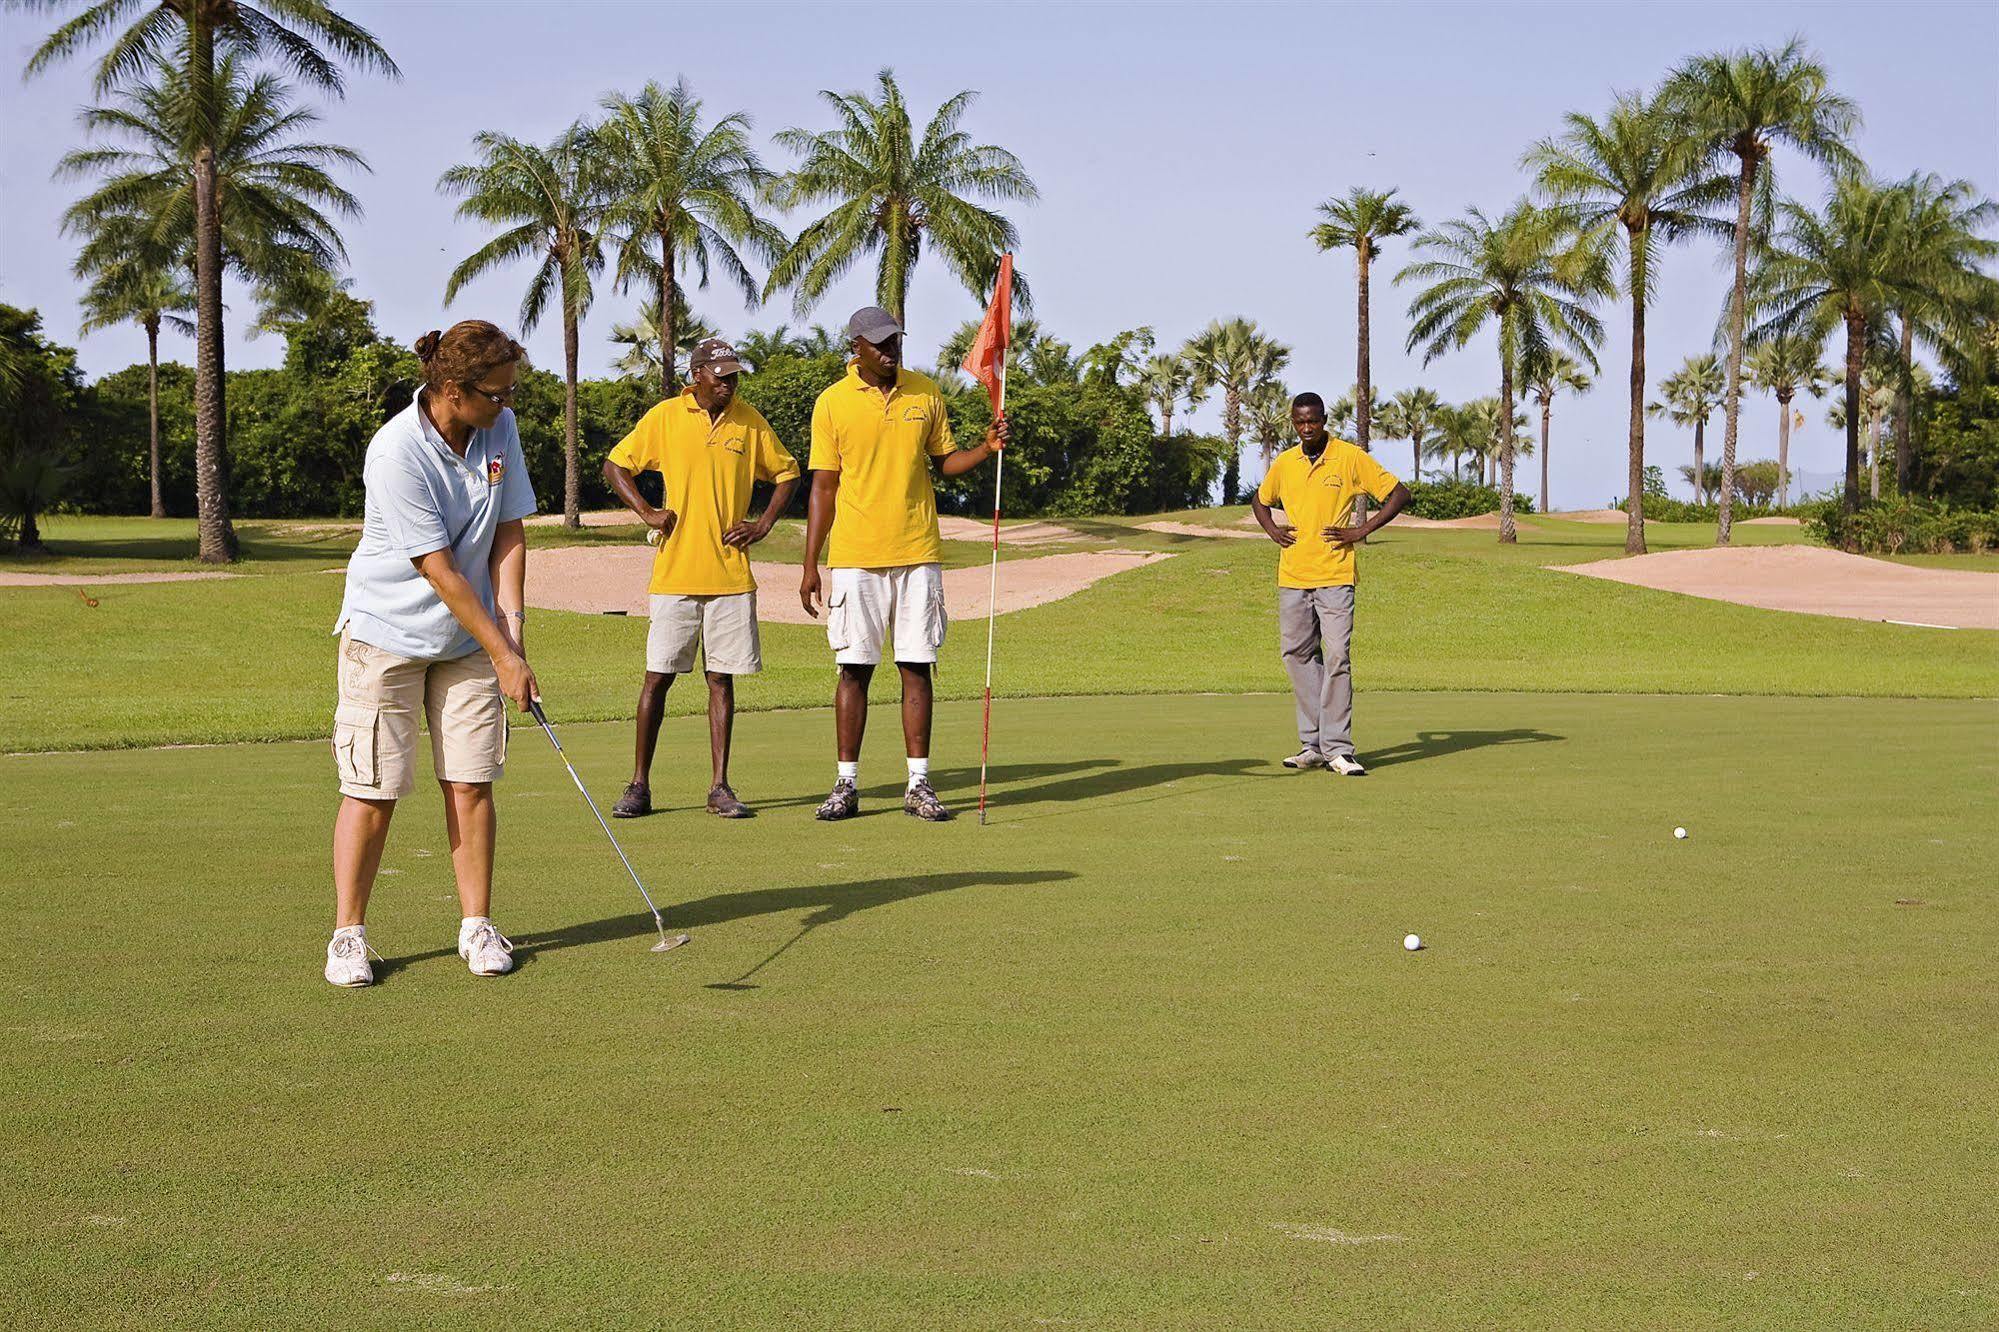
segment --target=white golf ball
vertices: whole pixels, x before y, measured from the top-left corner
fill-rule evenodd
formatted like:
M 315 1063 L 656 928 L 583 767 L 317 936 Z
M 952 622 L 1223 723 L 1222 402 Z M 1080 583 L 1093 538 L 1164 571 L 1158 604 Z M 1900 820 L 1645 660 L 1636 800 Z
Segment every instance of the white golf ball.
M 1403 947 L 1408 951 L 1419 951 L 1423 946 L 1422 941 L 1417 934 L 1409 933 L 1403 939 Z
M 1682 840 L 1686 839 L 1688 835 L 1687 829 L 1683 827 L 1675 827 L 1673 834 L 1676 840 Z

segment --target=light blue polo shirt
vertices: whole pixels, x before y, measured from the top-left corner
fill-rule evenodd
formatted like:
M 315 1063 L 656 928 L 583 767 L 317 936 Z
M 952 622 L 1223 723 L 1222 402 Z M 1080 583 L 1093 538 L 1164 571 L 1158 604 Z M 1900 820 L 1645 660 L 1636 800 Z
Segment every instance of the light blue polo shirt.
M 479 649 L 476 641 L 439 598 L 412 561 L 445 548 L 490 614 L 496 611 L 489 563 L 497 525 L 534 514 L 537 504 L 524 463 L 514 412 L 504 408 L 492 428 L 475 431 L 462 458 L 449 447 L 415 402 L 375 432 L 364 462 L 365 516 L 361 539 L 347 566 L 344 600 L 333 633 L 349 630 L 353 638 L 406 658 L 448 661 Z

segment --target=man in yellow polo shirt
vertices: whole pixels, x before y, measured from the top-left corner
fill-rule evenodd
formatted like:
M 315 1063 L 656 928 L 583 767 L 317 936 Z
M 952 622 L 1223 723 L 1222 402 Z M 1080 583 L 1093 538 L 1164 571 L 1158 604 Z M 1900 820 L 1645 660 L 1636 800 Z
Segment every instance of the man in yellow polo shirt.
M 1300 443 L 1275 458 L 1251 502 L 1255 518 L 1282 551 L 1278 566 L 1280 647 L 1293 686 L 1301 751 L 1283 763 L 1293 769 L 1325 768 L 1341 776 L 1364 776 L 1367 771 L 1355 755 L 1351 735 L 1352 690 L 1350 655 L 1356 577 L 1355 544 L 1393 519 L 1410 500 L 1408 489 L 1361 447 L 1328 436 L 1323 399 L 1309 391 L 1293 399 L 1292 424 Z M 1352 524 L 1354 504 L 1363 492 L 1381 503 L 1381 508 L 1363 523 Z M 1271 506 L 1282 507 L 1288 523 L 1277 523 Z
M 603 477 L 620 499 L 660 536 L 649 584 L 651 620 L 644 680 L 638 705 L 634 777 L 612 809 L 615 817 L 635 817 L 651 812 L 649 773 L 668 691 L 676 675 L 692 670 L 698 646 L 708 682 L 713 783 L 705 806 L 710 813 L 732 818 L 751 817 L 727 780 L 734 711 L 733 677 L 761 670 L 755 589 L 747 549 L 766 536 L 797 488 L 800 470 L 761 414 L 735 396 L 741 366 L 733 347 L 722 339 L 707 339 L 690 356 L 690 384 L 678 397 L 655 405 L 607 457 Z M 635 486 L 634 475 L 647 470 L 662 474 L 663 508 L 650 505 Z M 776 483 L 762 515 L 753 523 L 746 519 L 754 481 Z
M 868 687 L 891 629 L 902 688 L 902 717 L 908 768 L 904 812 L 935 823 L 952 817 L 927 781 L 932 707 L 931 671 L 946 633 L 940 538 L 930 460 L 944 476 L 960 475 L 985 461 L 1006 442 L 1006 422 L 1000 417 L 977 447 L 956 451 L 936 382 L 902 366 L 903 329 L 888 312 L 871 306 L 855 313 L 846 326 L 853 354 L 846 376 L 820 394 L 814 408 L 809 466 L 812 473 L 800 601 L 816 618 L 823 595 L 818 560 L 830 531 L 831 592 L 824 597 L 829 639 L 839 670 L 835 701 L 838 767 L 833 791 L 815 814 L 821 820 L 845 819 L 858 813 L 858 761 L 865 726 Z

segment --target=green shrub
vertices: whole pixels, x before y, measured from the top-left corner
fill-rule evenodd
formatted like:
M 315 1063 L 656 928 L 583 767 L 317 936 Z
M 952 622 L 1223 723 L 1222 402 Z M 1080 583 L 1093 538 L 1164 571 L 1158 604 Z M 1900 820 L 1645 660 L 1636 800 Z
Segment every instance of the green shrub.
M 1454 481 L 1410 484 L 1411 500 L 1405 511 L 1413 516 L 1435 520 L 1447 520 L 1481 515 L 1497 511 L 1501 505 L 1500 492 L 1495 488 L 1475 483 Z M 1531 496 L 1516 492 L 1514 499 L 1515 513 L 1533 513 Z
M 1865 503 L 1852 514 L 1845 513 L 1839 500 L 1824 500 L 1813 506 L 1804 528 L 1808 538 L 1848 552 L 1873 554 L 1983 552 L 1999 547 L 1999 510 L 1953 509 L 1945 504 L 1921 498 L 1898 496 Z

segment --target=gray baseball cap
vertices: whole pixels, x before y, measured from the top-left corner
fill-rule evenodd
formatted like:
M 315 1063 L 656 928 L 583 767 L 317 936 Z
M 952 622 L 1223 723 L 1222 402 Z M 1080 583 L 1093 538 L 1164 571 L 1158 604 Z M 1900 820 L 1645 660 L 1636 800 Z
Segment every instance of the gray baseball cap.
M 846 330 L 848 338 L 858 337 L 872 343 L 879 343 L 904 331 L 899 322 L 888 312 L 878 307 L 864 307 L 854 313 L 847 323 Z

